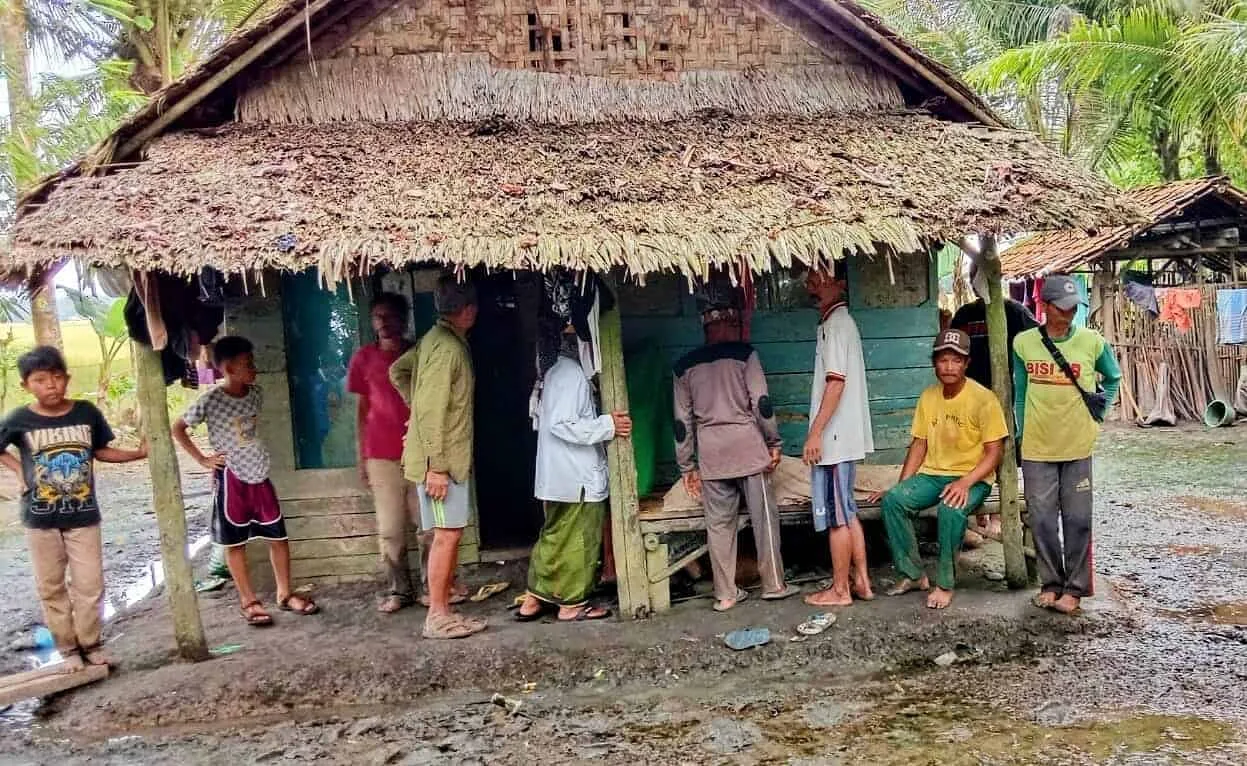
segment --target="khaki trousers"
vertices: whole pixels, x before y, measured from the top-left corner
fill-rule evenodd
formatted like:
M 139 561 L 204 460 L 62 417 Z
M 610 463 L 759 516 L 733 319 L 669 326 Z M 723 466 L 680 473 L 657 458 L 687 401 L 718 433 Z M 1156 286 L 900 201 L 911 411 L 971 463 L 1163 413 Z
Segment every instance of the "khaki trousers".
M 738 521 L 742 505 L 748 510 L 757 551 L 759 570 L 765 593 L 779 592 L 784 579 L 781 553 L 779 514 L 771 491 L 769 477 L 764 473 L 738 479 L 702 480 L 703 505 L 716 600 L 735 599 L 737 594 L 736 575 L 738 540 Z
M 54 639 L 57 650 L 64 654 L 97 648 L 101 639 L 101 608 L 104 595 L 101 533 L 99 525 L 73 529 L 30 529 L 26 531 L 37 593 L 41 601 L 45 622 Z
M 415 598 L 411 573 L 408 562 L 407 537 L 409 529 L 419 527 L 419 505 L 415 486 L 405 478 L 399 461 L 368 459 L 366 465 L 369 483 L 374 497 L 380 554 L 390 593 L 409 601 Z

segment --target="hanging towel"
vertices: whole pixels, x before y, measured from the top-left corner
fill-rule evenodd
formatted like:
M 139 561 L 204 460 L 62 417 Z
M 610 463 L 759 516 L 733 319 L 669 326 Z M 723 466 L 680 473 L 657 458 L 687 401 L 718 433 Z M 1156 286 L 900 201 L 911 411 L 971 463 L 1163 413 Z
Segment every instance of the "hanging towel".
M 1247 344 L 1247 288 L 1217 290 L 1217 297 L 1218 342 L 1224 344 Z
M 1127 299 L 1134 303 L 1154 317 L 1160 315 L 1155 288 L 1150 285 L 1128 280 L 1123 282 L 1123 292 Z
M 1196 288 L 1170 288 L 1156 290 L 1156 297 L 1161 311 L 1157 321 L 1172 323 L 1181 332 L 1188 332 L 1193 326 L 1193 321 L 1188 311 L 1193 308 L 1198 308 L 1202 302 L 1202 292 Z

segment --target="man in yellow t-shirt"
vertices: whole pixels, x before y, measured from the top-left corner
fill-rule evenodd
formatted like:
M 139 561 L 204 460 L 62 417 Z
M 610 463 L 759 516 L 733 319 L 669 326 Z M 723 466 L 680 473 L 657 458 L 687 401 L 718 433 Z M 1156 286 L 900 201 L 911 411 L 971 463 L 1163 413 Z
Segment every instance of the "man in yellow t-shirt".
M 989 493 L 1008 432 L 1003 410 L 994 392 L 966 377 L 970 354 L 970 338 L 962 330 L 944 330 L 935 339 L 932 360 L 939 383 L 928 387 L 921 395 L 914 416 L 911 441 L 898 484 L 882 495 L 882 516 L 894 565 L 903 578 L 887 595 L 899 595 L 914 590 L 929 590 L 930 584 L 920 558 L 912 521 L 922 510 L 938 504 L 937 516 L 939 556 L 934 588 L 927 599 L 927 607 L 941 610 L 950 604 L 956 580 L 955 562 L 965 533 L 968 516 L 980 507 Z

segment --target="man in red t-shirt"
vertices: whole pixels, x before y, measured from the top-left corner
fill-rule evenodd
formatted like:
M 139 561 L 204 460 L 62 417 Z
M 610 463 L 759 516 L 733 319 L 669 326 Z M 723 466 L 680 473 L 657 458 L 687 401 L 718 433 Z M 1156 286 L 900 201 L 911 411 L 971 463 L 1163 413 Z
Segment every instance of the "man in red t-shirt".
M 382 613 L 393 613 L 415 601 L 406 543 L 408 530 L 418 523 L 419 506 L 411 484 L 405 479 L 401 466 L 403 440 L 410 414 L 409 408 L 389 380 L 389 368 L 412 344 L 403 336 L 410 310 L 405 297 L 392 293 L 381 293 L 375 297 L 371 312 L 371 323 L 377 342 L 362 347 L 353 355 L 348 368 L 347 390 L 358 397 L 357 418 L 358 464 L 361 478 L 372 490 L 376 512 L 380 552 L 384 563 L 389 590 L 378 608 Z M 457 589 L 451 596 L 463 601 L 463 594 Z

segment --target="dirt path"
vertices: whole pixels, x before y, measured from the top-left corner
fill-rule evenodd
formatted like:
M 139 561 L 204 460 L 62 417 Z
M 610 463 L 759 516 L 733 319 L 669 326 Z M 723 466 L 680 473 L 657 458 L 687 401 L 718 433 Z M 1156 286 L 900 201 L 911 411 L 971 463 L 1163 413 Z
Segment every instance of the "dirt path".
M 244 645 L 229 657 L 191 667 L 168 663 L 162 607 L 156 603 L 123 620 L 117 650 L 128 662 L 113 680 L 60 699 L 37 728 L 13 723 L 0 740 L 0 760 L 36 763 L 134 763 L 307 762 L 357 764 L 783 763 L 788 764 L 1238 764 L 1247 762 L 1247 470 L 1247 428 L 1214 431 L 1113 429 L 1102 441 L 1097 464 L 1097 572 L 1105 586 L 1092 603 L 1101 609 L 1073 621 L 1033 610 L 1019 597 L 978 581 L 946 614 L 931 614 L 915 600 L 890 599 L 845 610 L 827 635 L 799 643 L 787 641 L 792 622 L 808 611 L 799 605 L 747 604 L 734 616 L 713 616 L 698 602 L 671 616 L 637 625 L 519 625 L 501 622 L 473 641 L 441 645 L 413 638 L 421 613 L 411 611 L 385 621 L 374 615 L 369 589 L 326 591 L 323 620 L 287 618 L 270 632 L 241 630 L 228 601 L 208 602 L 204 612 L 213 641 Z M 762 649 L 737 655 L 721 648 L 716 635 L 745 623 L 771 625 L 784 634 Z M 960 641 L 972 643 L 984 656 L 974 663 L 938 670 L 930 659 Z M 490 703 L 493 691 L 521 703 L 517 712 Z M 497 604 L 475 608 L 503 621 Z
M 150 502 L 150 482 L 147 463 L 96 465 L 97 491 L 102 510 L 102 534 L 104 542 L 104 569 L 108 598 L 115 604 L 122 603 L 124 590 L 142 576 L 146 567 L 160 556 L 158 534 Z M 0 673 L 23 669 L 26 661 L 20 652 L 33 641 L 33 629 L 42 619 L 34 590 L 26 544 L 18 507 L 16 478 L 8 471 L 0 471 L 0 581 L 5 585 L 0 590 Z M 208 509 L 210 502 L 210 476 L 192 463 L 183 460 L 182 482 L 186 500 L 190 540 L 206 534 Z

